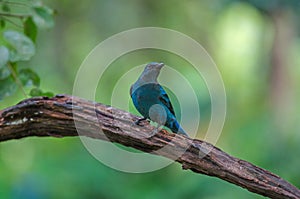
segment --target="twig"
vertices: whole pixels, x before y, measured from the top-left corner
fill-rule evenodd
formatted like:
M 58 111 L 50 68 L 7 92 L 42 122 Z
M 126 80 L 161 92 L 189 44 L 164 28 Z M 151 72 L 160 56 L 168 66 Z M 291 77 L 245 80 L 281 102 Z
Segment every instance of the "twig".
M 22 28 L 24 27 L 16 23 L 12 20 L 8 19 L 10 18 L 4 17 L 2 15 L 2 19 L 4 19 L 4 20 L 9 22 L 10 23 L 14 25 L 18 28 Z
M 12 13 L 0 12 L 0 16 L 9 17 L 19 18 L 22 19 L 30 16 L 31 15 L 25 14 L 16 14 Z
M 28 95 L 26 93 L 26 91 L 25 91 L 21 81 L 20 80 L 17 75 L 14 69 L 11 64 L 11 63 L 6 64 L 8 65 L 9 70 L 10 70 L 13 77 L 16 83 L 21 90 L 25 98 L 26 97 L 27 99 Z
M 25 3 L 20 2 L 6 1 L 0 1 L 0 4 L 8 4 L 22 6 L 29 7 L 31 6 Z

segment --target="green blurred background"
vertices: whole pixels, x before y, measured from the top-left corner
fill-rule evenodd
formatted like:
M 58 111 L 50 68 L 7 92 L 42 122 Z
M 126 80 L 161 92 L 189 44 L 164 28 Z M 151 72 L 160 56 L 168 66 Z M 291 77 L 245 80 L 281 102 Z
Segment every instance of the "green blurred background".
M 52 29 L 39 32 L 37 43 L 37 53 L 30 63 L 30 67 L 39 73 L 42 81 L 42 88 L 57 93 L 71 93 L 77 70 L 88 53 L 100 42 L 112 35 L 128 29 L 147 26 L 155 26 L 174 29 L 190 36 L 202 44 L 215 61 L 222 75 L 227 93 L 227 120 L 217 146 L 232 155 L 246 160 L 271 171 L 300 188 L 300 122 L 299 90 L 300 76 L 300 25 L 299 21 L 300 1 L 271 0 L 267 1 L 252 0 L 244 1 L 233 0 L 173 1 L 99 0 L 71 1 L 47 0 L 46 4 L 57 10 L 56 25 Z M 181 170 L 180 165 L 175 163 L 158 171 L 141 174 L 131 174 L 114 170 L 102 164 L 92 157 L 84 147 L 79 138 L 27 138 L 21 140 L 2 142 L 0 146 L 0 198 L 82 198 L 133 199 L 137 198 L 156 199 L 172 198 L 176 199 L 187 198 L 220 199 L 243 198 L 263 198 L 244 189 L 218 179 Z M 153 50 L 148 50 L 118 59 L 102 82 L 107 88 L 98 97 L 99 101 L 108 104 L 112 90 L 119 77 L 132 67 L 150 61 L 164 61 L 169 65 L 173 65 L 184 74 L 189 77 L 189 70 L 185 61 L 173 55 Z M 208 94 L 204 91 L 198 95 L 200 106 L 203 130 L 208 125 L 210 114 L 210 103 Z M 0 102 L 1 109 L 16 103 L 24 98 L 21 92 Z

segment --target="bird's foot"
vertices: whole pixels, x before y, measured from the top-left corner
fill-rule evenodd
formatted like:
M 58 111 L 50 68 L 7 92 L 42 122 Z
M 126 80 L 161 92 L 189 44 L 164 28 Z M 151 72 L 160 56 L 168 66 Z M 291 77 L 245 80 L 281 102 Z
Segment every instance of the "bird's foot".
M 141 122 L 145 120 L 147 120 L 147 118 L 143 117 L 145 118 L 141 118 L 136 121 L 135 122 L 136 125 L 140 125 Z
M 150 137 L 154 136 L 156 134 L 162 130 L 162 126 L 159 125 L 151 132 Z

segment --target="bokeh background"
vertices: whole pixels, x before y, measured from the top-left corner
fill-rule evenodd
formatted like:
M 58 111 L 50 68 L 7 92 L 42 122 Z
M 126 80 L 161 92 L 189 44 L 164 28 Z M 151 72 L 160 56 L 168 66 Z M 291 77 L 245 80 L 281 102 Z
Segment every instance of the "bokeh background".
M 100 42 L 112 35 L 128 29 L 147 26 L 155 26 L 173 29 L 188 35 L 202 44 L 215 61 L 223 78 L 227 94 L 227 119 L 222 133 L 216 145 L 231 155 L 246 160 L 271 171 L 300 188 L 300 161 L 299 157 L 300 147 L 300 94 L 299 90 L 300 78 L 300 25 L 299 20 L 300 0 L 271 0 L 267 1 L 251 0 L 243 0 L 161 1 L 115 0 L 111 1 L 97 0 L 76 1 L 66 0 L 49 0 L 44 2 L 57 11 L 56 24 L 53 28 L 39 32 L 37 43 L 37 53 L 29 65 L 40 75 L 43 89 L 57 93 L 72 93 L 72 86 L 79 66 L 90 51 Z M 20 140 L 3 142 L 0 146 L 0 198 L 77 198 L 130 199 L 139 198 L 154 199 L 172 198 L 176 199 L 187 198 L 219 199 L 234 198 L 263 198 L 244 189 L 218 179 L 181 170 L 180 165 L 175 163 L 163 169 L 154 172 L 141 174 L 130 174 L 114 170 L 102 164 L 92 157 L 84 147 L 79 138 L 28 138 Z M 152 61 L 163 61 L 189 76 L 188 63 L 176 56 L 163 52 L 152 50 L 146 50 L 122 57 L 114 63 L 99 86 L 105 86 L 97 96 L 100 101 L 109 105 L 112 91 L 119 77 L 132 67 Z M 201 114 L 201 127 L 199 135 L 208 124 L 210 116 L 210 101 L 209 96 L 203 87 L 203 92 L 198 95 Z M 21 92 L 0 102 L 1 109 L 14 104 L 24 98 Z

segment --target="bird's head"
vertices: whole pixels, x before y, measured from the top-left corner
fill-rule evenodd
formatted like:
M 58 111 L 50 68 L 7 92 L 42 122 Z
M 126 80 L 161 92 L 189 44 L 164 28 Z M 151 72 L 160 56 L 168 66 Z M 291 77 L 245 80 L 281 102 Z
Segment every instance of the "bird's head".
M 160 71 L 164 65 L 164 63 L 152 62 L 148 64 L 147 64 L 140 78 L 142 78 L 143 81 L 148 82 L 156 82 L 157 80 L 158 74 L 159 76 Z
M 147 64 L 142 73 L 136 82 L 131 86 L 130 90 L 130 94 L 132 94 L 138 88 L 144 85 L 153 83 L 157 83 L 157 78 L 160 72 L 160 71 L 164 65 L 164 63 L 152 62 L 148 64 Z
M 152 62 L 148 64 L 147 64 L 144 70 L 147 71 L 145 70 L 154 71 L 158 71 L 159 72 L 164 65 L 164 63 Z

